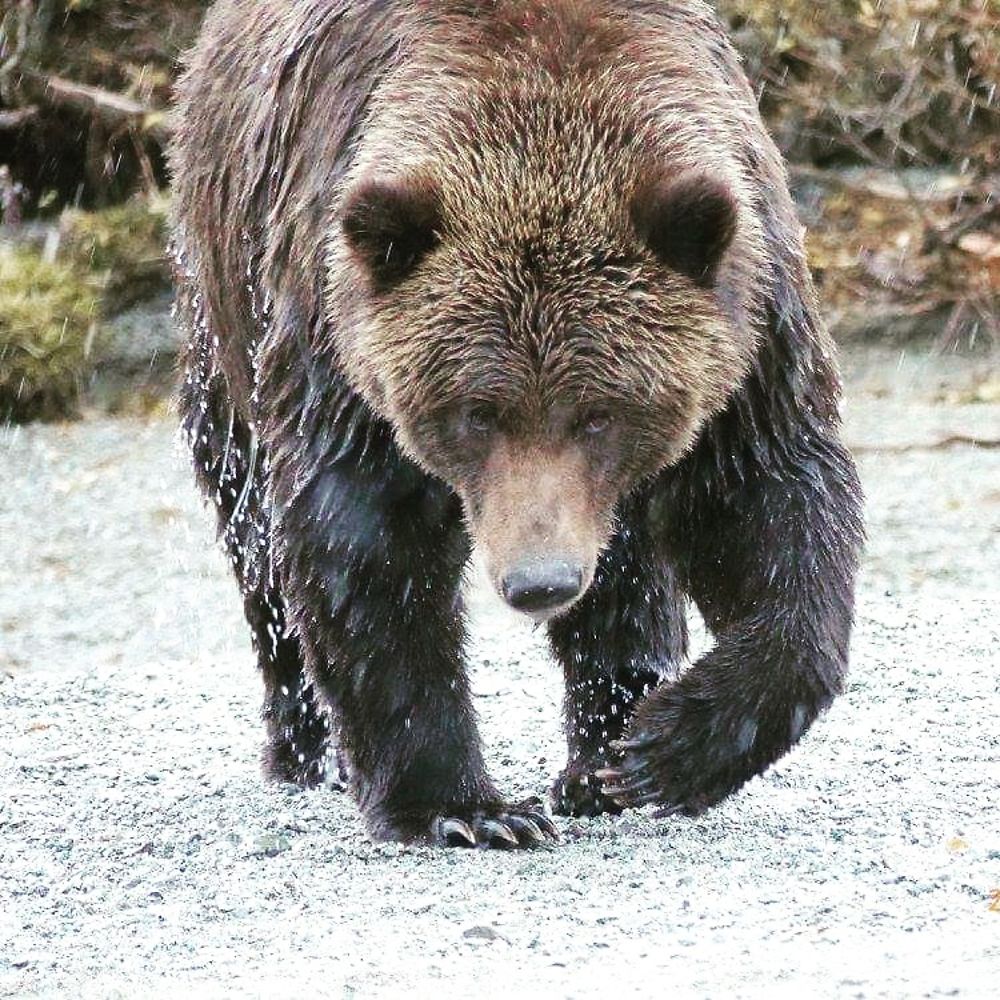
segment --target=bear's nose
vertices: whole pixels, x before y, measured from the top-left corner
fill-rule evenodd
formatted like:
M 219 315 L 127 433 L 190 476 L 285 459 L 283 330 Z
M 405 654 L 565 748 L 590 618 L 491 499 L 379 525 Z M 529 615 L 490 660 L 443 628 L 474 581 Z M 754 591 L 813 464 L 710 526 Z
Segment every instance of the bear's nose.
M 581 566 L 561 560 L 548 562 L 533 562 L 515 567 L 504 576 L 502 582 L 503 598 L 516 610 L 528 613 L 541 612 L 561 606 L 575 599 L 580 592 L 583 575 Z

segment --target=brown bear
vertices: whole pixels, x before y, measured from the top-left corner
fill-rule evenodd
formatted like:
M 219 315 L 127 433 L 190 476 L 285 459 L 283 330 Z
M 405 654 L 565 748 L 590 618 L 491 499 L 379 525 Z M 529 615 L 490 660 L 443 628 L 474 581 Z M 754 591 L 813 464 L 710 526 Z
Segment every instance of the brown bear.
M 209 13 L 179 88 L 173 151 L 179 316 L 190 334 L 180 405 L 202 488 L 214 498 L 265 678 L 266 772 L 307 786 L 321 782 L 332 748 L 330 715 L 353 791 L 374 837 L 464 845 L 527 846 L 557 835 L 538 799 L 508 804 L 486 774 L 465 672 L 460 582 L 473 543 L 481 550 L 498 595 L 546 627 L 565 676 L 569 760 L 553 789 L 556 812 L 583 815 L 654 802 L 662 813 L 699 813 L 781 758 L 843 686 L 862 522 L 856 469 L 838 438 L 838 374 L 816 305 L 782 165 L 716 14 L 701 0 L 221 0 Z M 715 637 L 714 646 L 684 672 L 686 600 L 694 600 Z

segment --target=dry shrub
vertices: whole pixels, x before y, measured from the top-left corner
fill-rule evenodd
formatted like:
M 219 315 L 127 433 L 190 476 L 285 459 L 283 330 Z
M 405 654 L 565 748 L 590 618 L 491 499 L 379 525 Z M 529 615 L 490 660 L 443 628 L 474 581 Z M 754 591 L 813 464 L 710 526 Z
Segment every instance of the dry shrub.
M 811 210 L 810 258 L 837 334 L 893 332 L 898 337 L 937 329 L 940 347 L 979 339 L 1000 344 L 1000 0 L 810 0 L 721 0 L 720 10 L 729 19 L 758 90 L 766 119 L 790 163 L 800 194 L 810 186 L 821 192 Z
M 841 338 L 874 335 L 904 341 L 915 335 L 933 336 L 939 348 L 1000 343 L 1000 236 L 995 225 L 979 225 L 993 209 L 984 198 L 978 208 L 963 208 L 968 183 L 960 175 L 912 176 L 908 173 L 864 169 L 816 178 L 821 187 L 818 223 L 810 228 L 807 243 L 810 261 L 829 321 Z
M 839 0 L 819 4 L 812 0 L 722 0 L 720 8 L 730 21 L 761 94 L 763 110 L 786 155 L 794 161 L 823 165 L 833 162 L 903 167 L 912 165 L 951 164 L 965 171 L 995 170 L 1000 152 L 1000 2 L 993 0 Z
M 74 203 L 96 208 L 122 200 L 139 191 L 150 192 L 167 181 L 162 145 L 167 132 L 166 112 L 180 54 L 193 40 L 209 0 L 6 0 L 0 0 L 0 116 L 17 123 L 0 129 L 0 158 L 29 189 L 31 210 Z

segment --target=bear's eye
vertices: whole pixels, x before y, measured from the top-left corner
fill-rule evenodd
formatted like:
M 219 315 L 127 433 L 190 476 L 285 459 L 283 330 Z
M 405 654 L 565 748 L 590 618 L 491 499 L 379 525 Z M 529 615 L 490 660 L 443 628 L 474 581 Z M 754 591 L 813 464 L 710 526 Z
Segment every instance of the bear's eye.
M 467 425 L 472 432 L 478 434 L 484 434 L 492 432 L 496 427 L 498 419 L 496 408 L 487 404 L 480 404 L 469 409 L 466 416 Z
M 589 435 L 599 435 L 608 429 L 612 421 L 611 415 L 606 410 L 598 409 L 594 409 L 585 413 L 581 419 L 579 426 L 583 433 Z

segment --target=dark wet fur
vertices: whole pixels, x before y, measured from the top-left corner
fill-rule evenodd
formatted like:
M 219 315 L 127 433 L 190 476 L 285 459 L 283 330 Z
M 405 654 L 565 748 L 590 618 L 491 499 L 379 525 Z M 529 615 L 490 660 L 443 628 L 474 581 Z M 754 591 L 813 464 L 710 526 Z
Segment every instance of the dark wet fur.
M 400 452 L 393 429 L 355 394 L 338 365 L 323 305 L 322 236 L 330 225 L 329 192 L 337 192 L 373 91 L 394 57 L 405 5 L 377 0 L 354 4 L 273 4 L 283 15 L 280 39 L 235 4 L 222 4 L 210 18 L 181 93 L 182 115 L 174 148 L 179 316 L 190 335 L 180 402 L 201 488 L 217 505 L 220 528 L 239 580 L 265 685 L 266 771 L 275 778 L 313 785 L 324 777 L 332 725 L 348 761 L 351 786 L 375 837 L 436 837 L 448 843 L 497 838 L 497 822 L 532 843 L 538 804 L 507 805 L 485 772 L 462 654 L 464 630 L 458 589 L 470 546 L 457 496 Z M 754 174 L 773 285 L 764 335 L 748 378 L 680 463 L 646 480 L 619 504 L 618 527 L 589 592 L 549 630 L 564 672 L 570 761 L 555 787 L 557 811 L 587 814 L 650 802 L 668 811 L 700 812 L 764 770 L 790 748 L 843 687 L 860 535 L 860 492 L 852 461 L 838 440 L 836 371 L 825 352 L 794 220 L 776 159 L 755 153 L 765 141 L 751 103 L 745 104 L 750 138 L 743 154 Z M 678 29 L 701 32 L 721 75 L 746 85 L 710 13 L 692 2 L 678 7 Z M 684 605 L 694 599 L 716 638 L 715 646 L 677 680 L 686 649 Z M 249 58 L 220 43 L 235 27 Z M 661 7 L 637 1 L 620 6 L 643 10 Z M 318 104 L 323 122 L 307 118 Z

